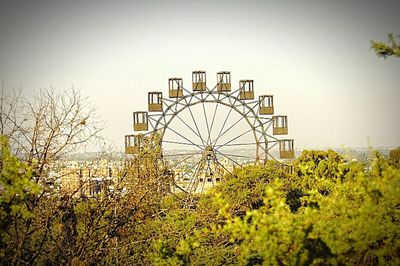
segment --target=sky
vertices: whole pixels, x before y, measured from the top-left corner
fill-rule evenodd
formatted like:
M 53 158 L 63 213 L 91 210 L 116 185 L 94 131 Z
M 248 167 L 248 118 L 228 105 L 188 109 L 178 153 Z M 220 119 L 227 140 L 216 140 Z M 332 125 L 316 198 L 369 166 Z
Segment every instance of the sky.
M 147 109 L 147 91 L 168 91 L 168 77 L 181 77 L 189 90 L 192 70 L 206 70 L 208 86 L 215 86 L 215 73 L 222 70 L 231 71 L 233 88 L 237 88 L 240 79 L 253 79 L 256 95 L 273 93 L 276 113 L 289 115 L 289 137 L 295 139 L 297 148 L 344 147 L 395 147 L 400 145 L 400 58 L 379 59 L 370 48 L 370 40 L 386 41 L 388 33 L 400 34 L 400 2 L 396 0 L 373 1 L 349 0 L 328 1 L 316 0 L 294 1 L 59 1 L 6 1 L 0 0 L 0 79 L 9 88 L 22 88 L 24 94 L 29 95 L 39 88 L 65 89 L 75 85 L 97 109 L 98 115 L 106 124 L 103 135 L 116 146 L 123 146 L 124 135 L 132 133 L 132 111 Z

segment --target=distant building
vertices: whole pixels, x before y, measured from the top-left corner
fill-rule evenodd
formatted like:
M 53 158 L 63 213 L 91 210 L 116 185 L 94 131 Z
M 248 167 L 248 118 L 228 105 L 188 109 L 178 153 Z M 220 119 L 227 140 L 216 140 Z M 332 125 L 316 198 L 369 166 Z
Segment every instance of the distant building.
M 106 160 L 94 161 L 75 161 L 66 161 L 60 162 L 53 166 L 53 171 L 56 173 L 61 192 L 63 193 L 70 194 L 76 197 L 86 196 L 91 197 L 101 193 L 113 191 L 115 185 L 118 181 L 121 175 L 121 171 L 123 168 L 123 163 L 119 161 L 110 161 Z

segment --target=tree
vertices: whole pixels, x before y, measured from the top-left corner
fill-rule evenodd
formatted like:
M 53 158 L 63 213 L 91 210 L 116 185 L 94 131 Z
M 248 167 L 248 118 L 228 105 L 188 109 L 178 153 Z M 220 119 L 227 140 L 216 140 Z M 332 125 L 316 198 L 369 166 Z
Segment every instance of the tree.
M 21 91 L 12 90 L 12 94 L 7 96 L 4 92 L 4 84 L 2 84 L 2 88 L 0 100 L 0 133 L 9 136 L 11 146 L 14 153 L 21 157 L 33 170 L 33 177 L 39 180 L 51 163 L 59 159 L 63 156 L 71 152 L 75 152 L 81 147 L 86 144 L 91 140 L 98 138 L 103 126 L 96 116 L 95 109 L 88 101 L 87 98 L 81 96 L 78 90 L 73 87 L 70 89 L 62 91 L 57 91 L 54 89 L 40 89 L 34 93 L 33 98 L 28 100 L 21 95 Z
M 3 82 L 1 86 L 0 105 L 0 127 L 2 152 L 0 161 L 1 171 L 0 198 L 1 212 L 1 264 L 33 264 L 40 260 L 44 265 L 47 260 L 42 260 L 43 256 L 64 258 L 60 252 L 66 245 L 57 246 L 54 240 L 58 228 L 62 228 L 65 238 L 64 244 L 70 241 L 77 224 L 74 220 L 74 209 L 77 199 L 59 193 L 54 188 L 48 174 L 52 164 L 63 156 L 76 151 L 81 147 L 97 137 L 102 129 L 102 123 L 98 122 L 95 114 L 95 110 L 88 102 L 75 88 L 58 92 L 54 89 L 41 89 L 35 92 L 32 99 L 25 98 L 21 90 L 7 90 Z
M 113 191 L 105 190 L 95 197 L 80 196 L 78 192 L 80 188 L 65 194 L 48 185 L 49 170 L 55 162 L 64 156 L 74 152 L 90 141 L 97 138 L 102 126 L 96 119 L 94 108 L 74 89 L 58 92 L 52 89 L 42 89 L 36 92 L 32 101 L 24 98 L 20 89 L 7 94 L 3 83 L 0 101 L 0 132 L 8 137 L 11 148 L 4 143 L 0 165 L 2 169 L 0 181 L 0 264 L 71 265 L 114 264 L 118 263 L 127 264 L 135 262 L 132 253 L 139 250 L 145 253 L 146 245 L 131 245 L 131 241 L 135 239 L 141 224 L 155 217 L 160 211 L 160 202 L 169 190 L 171 183 L 171 176 L 159 159 L 160 150 L 156 136 L 143 139 L 143 146 L 139 155 L 125 158 L 125 166 L 119 173 L 115 173 Z
M 18 242 L 14 237 L 18 232 L 15 231 L 16 221 L 32 218 L 32 212 L 25 203 L 25 202 L 39 193 L 39 187 L 35 183 L 31 181 L 32 170 L 17 158 L 11 155 L 7 137 L 1 134 L 0 139 L 1 152 L 0 157 L 0 166 L 1 170 L 0 175 L 0 259 L 7 255 L 13 259 L 10 260 L 15 262 L 15 257 L 18 250 Z
M 386 57 L 391 56 L 400 57 L 400 35 L 395 36 L 391 33 L 389 34 L 388 35 L 388 43 L 379 42 L 375 41 L 371 41 L 371 47 L 379 57 L 382 57 L 386 59 Z
M 391 150 L 389 154 L 389 164 L 390 164 L 398 168 L 400 168 L 400 147 L 397 148 L 392 150 Z
M 247 168 L 237 174 L 238 178 L 230 179 L 229 190 L 214 189 L 202 196 L 194 210 L 168 210 L 158 224 L 161 231 L 152 250 L 153 263 L 164 265 L 232 265 L 398 265 L 400 261 L 400 211 L 398 207 L 400 203 L 400 171 L 389 164 L 379 153 L 369 166 L 346 161 L 334 151 L 305 151 L 297 162 L 295 173 L 289 178 L 276 173 L 272 175 L 258 168 Z M 243 214 L 230 211 L 238 203 L 226 195 L 255 190 L 255 185 L 250 180 L 256 181 L 264 190 L 262 204 L 250 208 Z M 287 193 L 294 189 L 299 189 L 304 192 L 300 197 L 300 204 L 294 213 L 287 199 Z M 305 184 L 296 181 L 299 176 L 311 182 Z M 322 193 L 318 190 L 322 187 L 329 187 L 329 193 Z M 158 232 L 156 226 L 146 228 Z M 259 182 L 268 178 L 268 182 Z M 202 212 L 206 207 L 209 212 Z M 246 205 L 246 201 L 238 201 Z

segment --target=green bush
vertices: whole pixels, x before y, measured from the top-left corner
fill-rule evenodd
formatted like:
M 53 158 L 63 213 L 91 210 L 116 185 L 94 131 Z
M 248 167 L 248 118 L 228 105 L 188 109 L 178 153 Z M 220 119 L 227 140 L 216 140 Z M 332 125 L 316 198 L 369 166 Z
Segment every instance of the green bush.
M 176 246 L 168 246 L 168 256 L 159 249 L 153 250 L 153 262 L 157 264 L 206 265 L 223 265 L 227 264 L 258 265 L 399 265 L 400 258 L 400 170 L 390 165 L 387 160 L 378 154 L 369 167 L 365 168 L 362 164 L 346 161 L 334 151 L 305 151 L 295 163 L 295 174 L 288 176 L 277 170 L 273 171 L 267 168 L 245 168 L 229 178 L 227 182 L 206 194 L 207 202 L 199 201 L 199 205 L 206 203 L 210 206 L 209 217 L 214 217 L 211 224 L 201 223 L 182 231 L 175 242 Z M 196 217 L 197 208 L 192 218 Z
M 396 164 L 396 152 L 392 153 L 388 159 L 377 152 L 369 165 L 347 161 L 335 151 L 305 151 L 294 163 L 294 170 L 292 174 L 285 173 L 275 162 L 268 162 L 266 166 L 249 166 L 237 170 L 219 185 L 203 194 L 192 197 L 157 192 L 157 176 L 151 167 L 147 168 L 144 161 L 138 161 L 142 172 L 131 175 L 129 193 L 117 201 L 113 199 L 66 199 L 53 196 L 39 198 L 42 190 L 32 179 L 32 170 L 10 154 L 6 139 L 1 137 L 0 216 L 0 256 L 2 264 L 63 264 L 86 265 L 92 264 L 191 265 L 400 265 L 400 170 Z M 152 178 L 143 179 L 143 173 L 151 174 Z

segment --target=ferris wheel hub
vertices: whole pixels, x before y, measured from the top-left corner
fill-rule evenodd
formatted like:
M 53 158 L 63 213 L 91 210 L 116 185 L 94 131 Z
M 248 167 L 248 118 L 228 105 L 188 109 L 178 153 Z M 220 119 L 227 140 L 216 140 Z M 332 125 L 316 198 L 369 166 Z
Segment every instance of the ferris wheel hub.
M 216 159 L 215 151 L 214 150 L 211 145 L 207 145 L 204 150 L 203 155 L 203 157 L 207 159 L 208 162 L 213 160 Z

